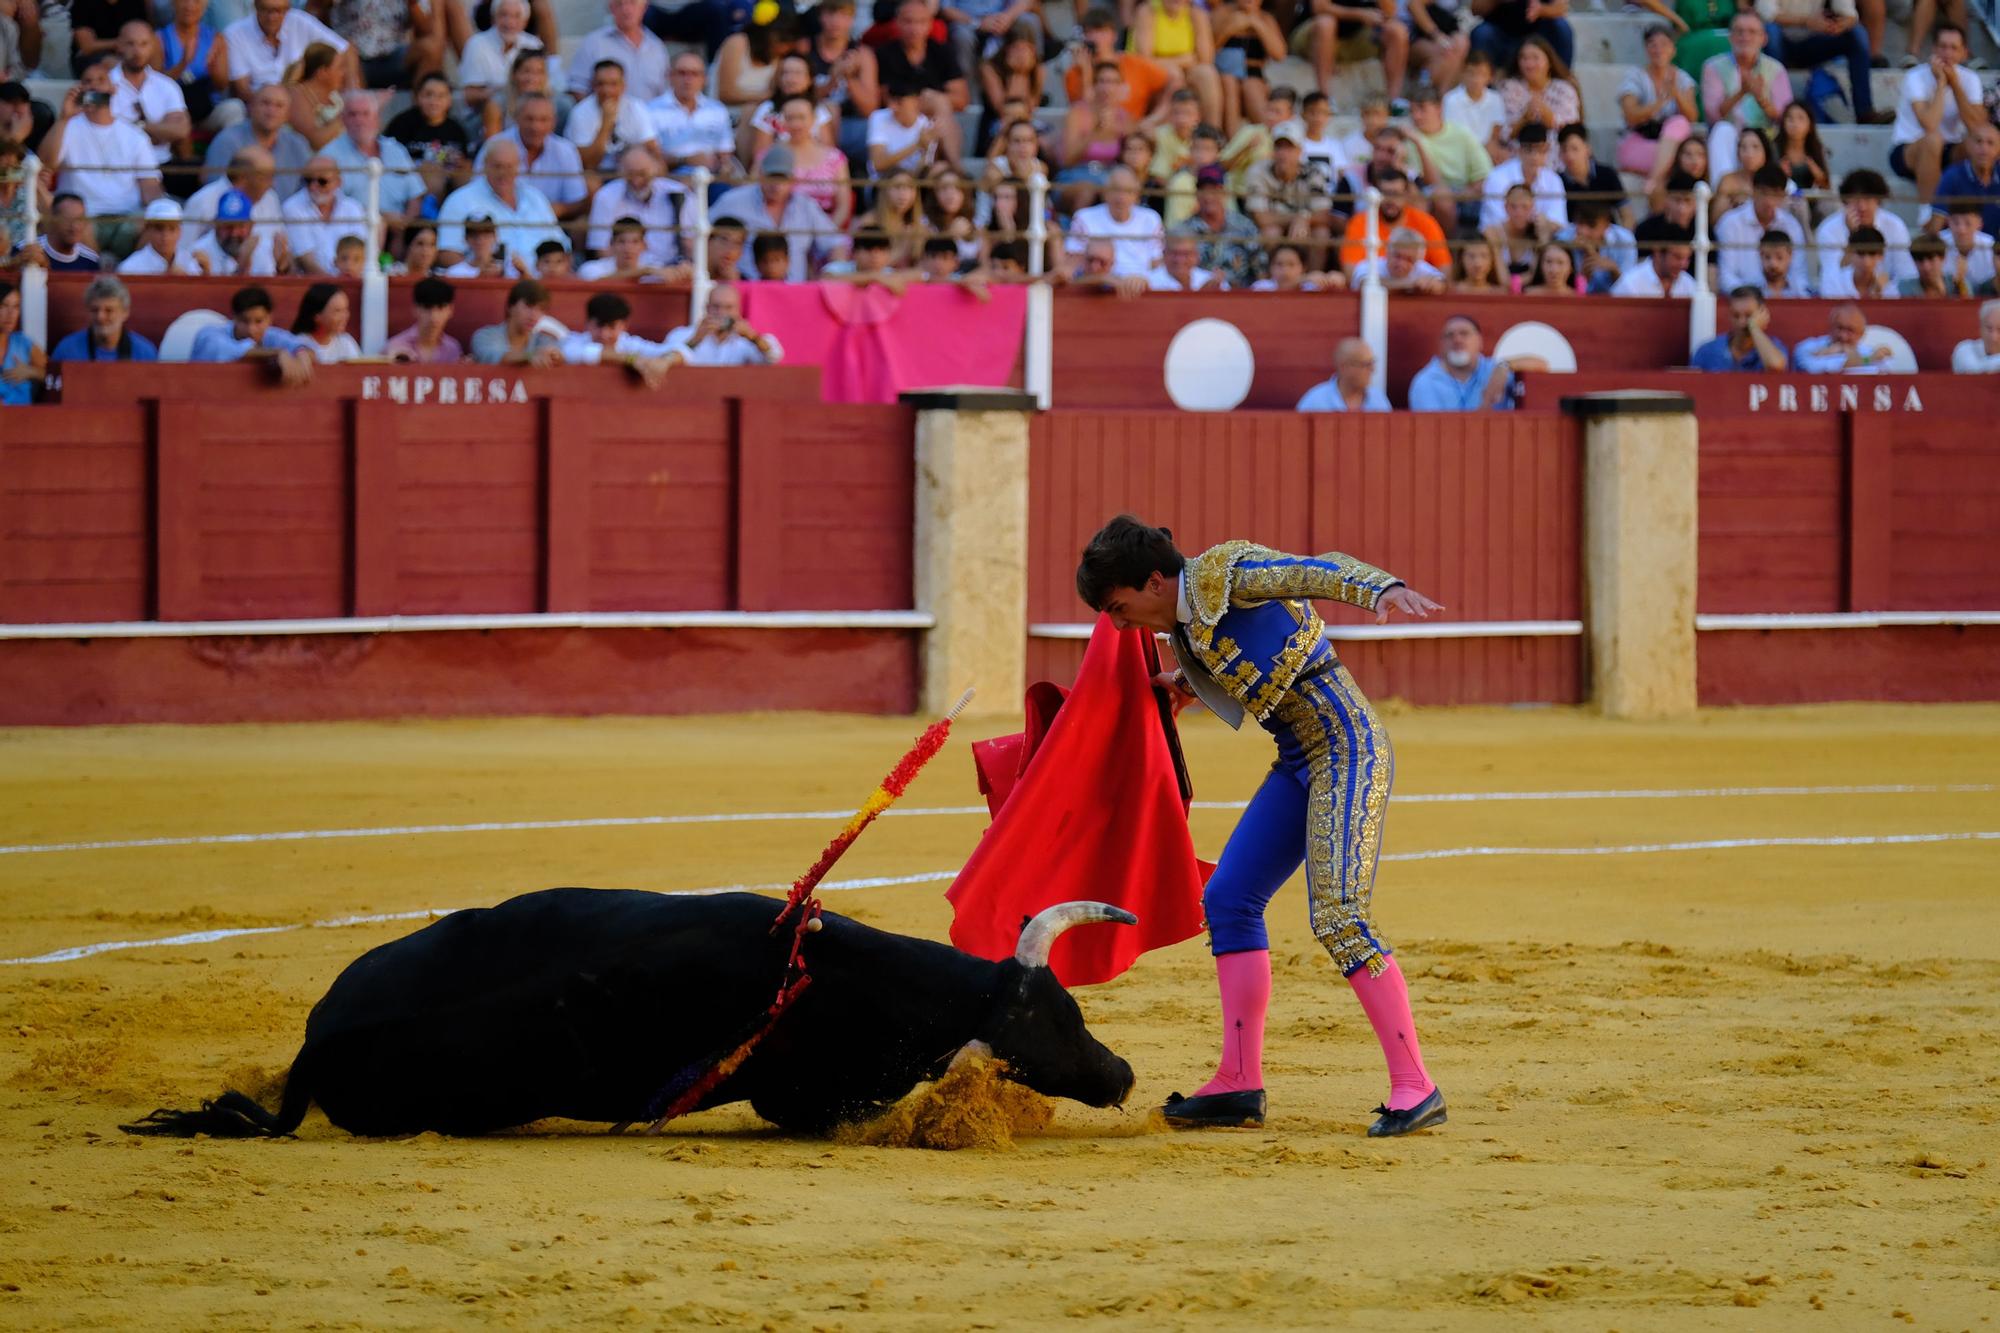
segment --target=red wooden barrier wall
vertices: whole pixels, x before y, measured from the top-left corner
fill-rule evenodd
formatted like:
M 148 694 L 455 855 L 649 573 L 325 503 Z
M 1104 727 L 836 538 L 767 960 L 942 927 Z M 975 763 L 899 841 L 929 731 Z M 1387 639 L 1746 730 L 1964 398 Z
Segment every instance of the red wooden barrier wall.
M 1030 623 L 1075 623 L 1093 619 L 1074 594 L 1073 571 L 1085 541 L 1106 519 L 1124 509 L 1171 528 L 1188 553 L 1233 536 L 1303 553 L 1339 549 L 1389 569 L 1449 606 L 1448 618 L 1467 621 L 1576 619 L 1580 616 L 1578 451 L 1572 425 L 1550 413 L 1463 417 L 1313 417 L 1250 413 L 1209 415 L 1056 411 L 1037 419 L 1030 454 Z M 1557 637 L 1344 642 L 1336 645 L 1367 691 L 1429 703 L 1579 700 L 1581 640 Z M 1029 678 L 1069 680 L 1083 648 L 1079 642 L 1030 638 Z M 1368 623 L 1371 619 L 1351 606 L 1322 607 L 1330 623 Z

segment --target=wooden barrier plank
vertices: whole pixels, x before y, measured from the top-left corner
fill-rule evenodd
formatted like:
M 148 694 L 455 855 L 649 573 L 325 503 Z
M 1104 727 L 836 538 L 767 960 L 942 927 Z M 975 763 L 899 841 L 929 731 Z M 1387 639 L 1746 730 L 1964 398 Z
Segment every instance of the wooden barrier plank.
M 732 400 L 736 495 L 734 540 L 735 606 L 743 610 L 771 610 L 784 603 L 783 556 L 785 485 L 784 475 L 786 415 L 777 405 L 748 400 Z
M 184 399 L 161 400 L 154 415 L 153 432 L 155 604 L 152 615 L 161 620 L 191 620 L 203 618 L 200 555 L 200 451 L 204 433 L 202 404 Z
M 350 594 L 354 616 L 395 615 L 399 609 L 399 568 L 400 562 L 398 409 L 385 401 L 358 401 L 350 406 L 351 507 L 350 534 Z
M 590 607 L 591 478 L 594 471 L 596 446 L 586 419 L 573 399 L 551 398 L 543 401 L 541 426 L 544 486 L 542 606 L 547 611 L 583 611 Z
M 104 408 L 9 408 L 0 435 L 0 620 L 20 622 L 142 618 L 150 613 L 153 497 L 150 478 L 150 414 L 146 408 L 123 406 Z
M 1882 417 L 1848 413 L 1843 416 L 1845 455 L 1846 511 L 1846 607 L 1851 610 L 1882 610 L 1893 605 L 1892 546 L 1892 510 L 1894 497 L 1891 428 Z

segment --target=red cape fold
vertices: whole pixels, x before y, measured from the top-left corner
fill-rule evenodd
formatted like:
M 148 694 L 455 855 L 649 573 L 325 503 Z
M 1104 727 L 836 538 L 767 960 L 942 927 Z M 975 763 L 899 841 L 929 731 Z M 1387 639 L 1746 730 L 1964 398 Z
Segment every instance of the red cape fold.
M 965 952 L 996 960 L 1012 955 L 1025 920 L 1052 904 L 1081 898 L 1112 903 L 1138 915 L 1138 926 L 1095 925 L 1071 929 L 1056 942 L 1050 964 L 1065 987 L 1102 983 L 1124 972 L 1141 953 L 1190 939 L 1202 929 L 1201 890 L 1209 869 L 1194 853 L 1182 794 L 1147 670 L 1142 630 L 1117 631 L 1100 615 L 1071 692 L 1041 682 L 1027 692 L 1027 732 L 974 744 L 975 764 L 995 818 L 946 896 L 955 910 L 950 939 Z

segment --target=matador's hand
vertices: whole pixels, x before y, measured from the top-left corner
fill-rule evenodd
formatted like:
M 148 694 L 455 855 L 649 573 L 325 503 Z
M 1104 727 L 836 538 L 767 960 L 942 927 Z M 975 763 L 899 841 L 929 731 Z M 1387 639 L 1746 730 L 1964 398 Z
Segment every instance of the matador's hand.
M 1153 677 L 1152 682 L 1155 686 L 1168 691 L 1172 712 L 1175 717 L 1197 698 L 1190 687 L 1186 685 L 1179 673 L 1162 671 Z
M 1377 616 L 1378 623 L 1386 622 L 1392 609 L 1400 611 L 1415 618 L 1428 618 L 1431 612 L 1442 611 L 1444 607 L 1405 585 L 1396 585 L 1378 599 Z

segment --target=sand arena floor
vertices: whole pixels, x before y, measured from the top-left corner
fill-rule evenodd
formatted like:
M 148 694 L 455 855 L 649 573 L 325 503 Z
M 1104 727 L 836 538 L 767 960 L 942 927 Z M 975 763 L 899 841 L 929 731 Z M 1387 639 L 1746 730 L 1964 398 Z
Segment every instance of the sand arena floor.
M 290 1062 L 307 1010 L 349 958 L 414 926 L 408 921 L 312 928 L 334 918 L 475 905 L 551 884 L 678 888 L 789 881 L 837 824 L 809 818 L 18 851 L 24 845 L 323 829 L 851 809 L 917 729 L 910 720 L 792 717 L 10 732 L 0 743 L 0 960 L 95 944 L 269 926 L 266 932 L 0 969 L 0 1325 L 47 1328 L 717 1325 L 773 1328 L 1028 1327 L 1088 1319 L 1131 1327 L 1690 1328 L 1988 1327 L 2000 1311 L 2000 790 L 2000 707 L 1723 712 L 1671 727 L 1618 725 L 1566 711 L 1392 711 L 1403 798 L 1472 793 L 1599 793 L 1536 799 L 1403 800 L 1391 809 L 1389 853 L 1378 883 L 1378 918 L 1409 970 L 1430 1064 L 1451 1099 L 1447 1129 L 1385 1144 L 1361 1135 L 1385 1079 L 1360 1009 L 1307 933 L 1299 883 L 1276 902 L 1269 1128 L 1198 1137 L 1151 1132 L 1144 1116 L 1061 1105 L 1051 1128 L 1008 1152 L 936 1153 L 780 1139 L 740 1109 L 695 1116 L 659 1141 L 564 1129 L 486 1140 L 358 1141 L 312 1117 L 294 1142 L 128 1139 L 117 1121 L 275 1077 Z M 1210 963 L 1195 940 L 1079 997 L 1095 1031 L 1138 1070 L 1141 1107 L 1204 1079 L 1216 1042 Z M 847 879 L 948 873 L 977 838 L 984 818 L 947 812 L 883 820 L 835 873 Z M 1201 799 L 1242 800 L 1267 762 L 1266 742 L 1195 721 L 1187 743 Z M 834 910 L 941 939 L 948 912 L 934 881 L 840 891 Z M 1001 729 L 973 718 L 905 800 L 909 808 L 977 805 L 965 740 Z M 1234 812 L 1197 809 L 1197 844 L 1218 851 Z M 1633 847 L 1776 838 L 1815 843 L 1631 851 Z M 1626 849 L 1604 854 L 1493 854 L 1476 848 Z M 1717 795 L 1720 786 L 1820 791 Z

